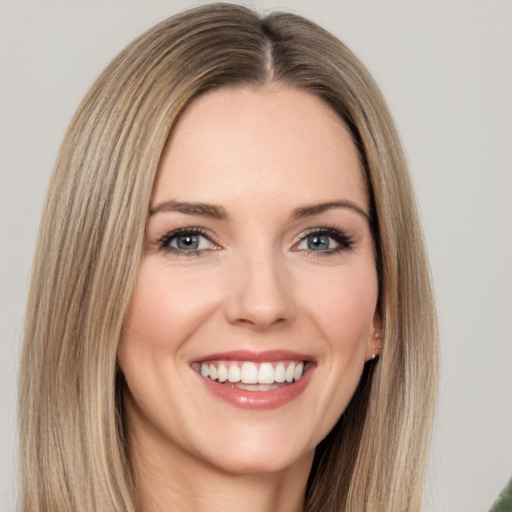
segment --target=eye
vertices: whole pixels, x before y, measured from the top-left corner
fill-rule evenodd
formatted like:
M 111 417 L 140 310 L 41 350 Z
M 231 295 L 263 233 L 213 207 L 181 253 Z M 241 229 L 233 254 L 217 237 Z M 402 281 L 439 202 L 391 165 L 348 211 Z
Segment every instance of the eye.
M 330 237 L 324 234 L 313 234 L 306 237 L 299 243 L 298 248 L 301 249 L 305 249 L 315 251 L 323 251 L 331 249 L 337 247 L 337 242 Z
M 160 239 L 159 244 L 162 250 L 172 253 L 187 255 L 197 255 L 201 252 L 207 250 L 215 250 L 220 248 L 199 228 L 183 228 L 170 232 Z
M 209 241 L 204 237 L 200 235 L 194 234 L 185 234 L 176 236 L 170 240 L 169 245 L 178 249 L 183 250 L 196 250 L 207 249 L 209 246 Z
M 353 244 L 353 240 L 341 230 L 330 228 L 322 228 L 311 231 L 301 238 L 300 242 L 295 246 L 295 250 L 303 250 L 310 253 L 331 254 L 339 252 L 346 249 L 350 249 Z

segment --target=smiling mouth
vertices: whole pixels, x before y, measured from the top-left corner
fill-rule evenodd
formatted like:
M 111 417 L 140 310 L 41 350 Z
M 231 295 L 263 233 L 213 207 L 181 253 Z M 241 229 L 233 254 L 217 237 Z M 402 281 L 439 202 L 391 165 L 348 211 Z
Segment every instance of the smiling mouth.
M 308 366 L 307 361 L 289 360 L 266 362 L 240 361 L 233 361 L 217 360 L 215 361 L 205 361 L 192 364 L 192 368 L 204 377 L 221 384 L 227 386 L 250 391 L 269 391 L 287 386 L 301 379 Z

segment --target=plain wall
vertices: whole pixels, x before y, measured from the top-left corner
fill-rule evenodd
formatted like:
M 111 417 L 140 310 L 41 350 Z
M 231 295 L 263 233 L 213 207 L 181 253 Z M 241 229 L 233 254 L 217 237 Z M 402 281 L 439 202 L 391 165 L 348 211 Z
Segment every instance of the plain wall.
M 426 511 L 467 512 L 487 510 L 512 473 L 512 4 L 506 0 L 385 1 L 379 0 L 330 1 L 280 0 L 244 3 L 262 9 L 282 8 L 303 14 L 332 31 L 359 55 L 378 81 L 394 115 L 405 146 L 425 226 L 440 317 L 442 352 L 442 376 L 439 408 L 427 485 Z M 93 79 L 124 45 L 159 20 L 197 2 L 114 1 L 0 1 L 0 405 L 0 510 L 13 510 L 16 485 L 15 409 L 17 368 L 29 274 L 45 192 L 58 147 L 69 119 Z

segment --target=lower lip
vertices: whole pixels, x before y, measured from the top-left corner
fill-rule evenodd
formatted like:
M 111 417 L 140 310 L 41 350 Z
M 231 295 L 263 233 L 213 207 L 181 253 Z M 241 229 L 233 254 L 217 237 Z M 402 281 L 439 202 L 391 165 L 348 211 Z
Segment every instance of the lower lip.
M 196 372 L 206 387 L 216 396 L 226 402 L 239 408 L 250 410 L 267 410 L 276 409 L 285 405 L 297 398 L 305 389 L 309 383 L 314 369 L 313 365 L 310 364 L 301 378 L 297 381 L 279 388 L 266 391 L 250 391 L 241 389 L 224 384 L 219 383 L 203 376 Z

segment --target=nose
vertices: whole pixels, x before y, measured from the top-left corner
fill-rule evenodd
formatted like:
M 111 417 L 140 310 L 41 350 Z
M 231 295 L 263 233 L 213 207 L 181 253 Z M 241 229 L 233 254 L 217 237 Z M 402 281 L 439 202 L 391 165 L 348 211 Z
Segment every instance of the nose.
M 293 283 L 285 263 L 277 256 L 270 251 L 265 255 L 252 255 L 245 257 L 240 257 L 233 272 L 231 273 L 230 288 L 227 292 L 226 311 L 227 318 L 230 323 L 250 327 L 256 330 L 264 330 L 272 326 L 289 322 L 295 315 L 295 304 L 293 298 Z

